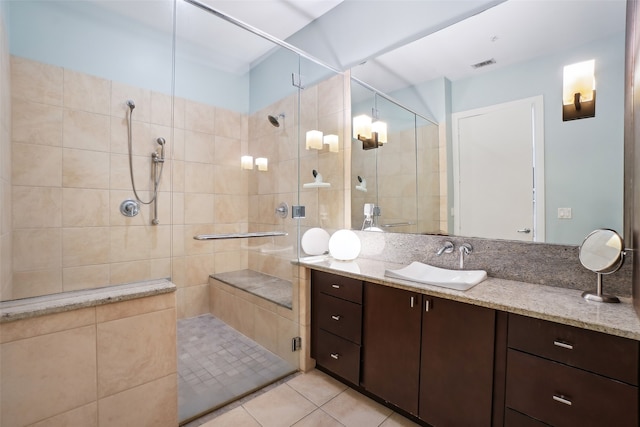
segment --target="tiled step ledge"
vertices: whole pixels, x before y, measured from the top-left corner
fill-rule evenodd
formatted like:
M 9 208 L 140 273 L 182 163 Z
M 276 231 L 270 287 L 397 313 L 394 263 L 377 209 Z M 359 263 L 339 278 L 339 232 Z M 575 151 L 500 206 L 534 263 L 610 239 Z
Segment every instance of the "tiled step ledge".
M 176 285 L 167 279 L 152 280 L 85 290 L 67 292 L 4 302 L 0 302 L 0 323 L 8 322 L 89 307 L 173 292 L 176 290 Z
M 214 274 L 209 277 L 264 299 L 286 308 L 291 309 L 293 296 L 292 287 L 292 282 L 252 270 L 245 269 L 236 271 Z

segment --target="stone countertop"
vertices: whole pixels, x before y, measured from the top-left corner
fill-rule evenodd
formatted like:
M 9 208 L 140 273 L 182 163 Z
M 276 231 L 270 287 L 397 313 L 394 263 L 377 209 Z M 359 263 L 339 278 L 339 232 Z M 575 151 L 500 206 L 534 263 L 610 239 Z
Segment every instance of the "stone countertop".
M 466 291 L 459 291 L 437 286 L 427 285 L 399 279 L 384 277 L 385 269 L 399 269 L 406 265 L 362 258 L 349 262 L 337 261 L 328 256 L 302 258 L 298 261 L 299 265 L 312 269 L 328 272 L 397 288 L 419 292 L 423 294 L 462 302 L 555 322 L 623 337 L 640 340 L 640 320 L 633 307 L 631 298 L 620 298 L 621 304 L 610 304 L 587 301 L 581 297 L 582 291 L 489 277 L 484 281 Z M 594 292 L 596 285 L 596 278 L 594 274 Z
M 0 323 L 2 323 L 72 310 L 156 295 L 174 292 L 177 286 L 167 279 L 153 280 L 78 291 L 67 292 L 17 300 L 8 301 L 0 303 Z

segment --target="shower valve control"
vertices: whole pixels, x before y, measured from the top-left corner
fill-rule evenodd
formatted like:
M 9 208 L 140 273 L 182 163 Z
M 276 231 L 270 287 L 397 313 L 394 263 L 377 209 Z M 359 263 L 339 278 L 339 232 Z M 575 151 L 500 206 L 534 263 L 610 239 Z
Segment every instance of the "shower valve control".
M 130 199 L 126 199 L 128 200 L 123 201 L 120 206 L 120 211 L 123 215 L 128 217 L 132 217 L 136 216 L 139 212 L 140 208 L 139 204 L 134 200 Z

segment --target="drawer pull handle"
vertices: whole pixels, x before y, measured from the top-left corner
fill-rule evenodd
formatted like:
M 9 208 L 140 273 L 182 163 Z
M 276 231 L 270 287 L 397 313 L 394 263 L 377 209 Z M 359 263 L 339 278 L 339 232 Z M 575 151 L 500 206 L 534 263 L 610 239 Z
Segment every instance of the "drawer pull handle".
M 553 343 L 554 345 L 562 348 L 571 350 L 573 349 L 573 345 L 557 340 L 556 339 Z
M 410 298 L 410 307 L 413 308 L 415 304 L 415 298 L 416 297 L 412 296 Z
M 430 306 L 430 300 L 426 300 L 425 303 L 425 312 L 429 312 L 431 307 Z
M 332 353 L 330 354 L 331 358 L 332 358 L 336 360 L 340 359 L 339 358 L 339 354 L 337 353 Z
M 562 396 L 553 395 L 553 400 L 554 400 L 563 404 L 570 406 L 572 405 L 572 402 L 561 395 Z
M 332 288 L 339 289 L 340 289 L 340 285 L 336 284 L 332 284 Z
M 339 315 L 332 315 L 331 318 L 336 321 L 339 321 L 341 318 L 341 316 Z

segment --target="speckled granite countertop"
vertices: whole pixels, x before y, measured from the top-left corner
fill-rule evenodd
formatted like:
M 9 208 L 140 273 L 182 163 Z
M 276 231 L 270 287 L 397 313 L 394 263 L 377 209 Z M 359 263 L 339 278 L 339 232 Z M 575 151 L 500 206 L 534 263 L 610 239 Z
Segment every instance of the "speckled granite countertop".
M 24 299 L 8 301 L 0 303 L 0 323 L 18 320 L 50 314 L 111 303 L 172 292 L 176 291 L 176 285 L 166 279 L 153 280 L 86 290 L 68 292 Z
M 634 309 L 630 298 L 621 298 L 621 304 L 608 304 L 586 301 L 581 296 L 582 291 L 494 278 L 490 277 L 467 291 L 458 291 L 436 286 L 421 284 L 409 281 L 384 277 L 385 270 L 402 268 L 406 265 L 367 259 L 359 259 L 349 262 L 336 261 L 329 257 L 310 257 L 301 259 L 298 264 L 307 268 L 324 271 L 402 289 L 415 291 L 429 295 L 528 316 L 633 339 L 640 340 L 640 321 Z M 594 292 L 596 285 L 596 279 L 594 274 Z

